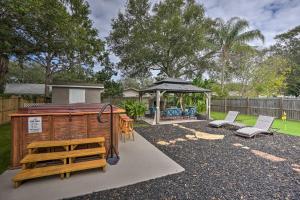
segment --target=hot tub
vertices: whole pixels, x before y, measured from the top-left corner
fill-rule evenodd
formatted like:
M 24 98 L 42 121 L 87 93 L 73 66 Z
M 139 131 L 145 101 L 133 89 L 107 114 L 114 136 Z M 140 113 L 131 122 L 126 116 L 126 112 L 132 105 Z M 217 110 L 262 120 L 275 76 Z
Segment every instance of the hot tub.
M 12 155 L 11 166 L 14 168 L 20 166 L 20 161 L 27 153 L 26 145 L 34 141 L 59 140 L 74 139 L 96 137 L 103 136 L 106 140 L 105 146 L 108 152 L 110 141 L 110 109 L 108 106 L 103 113 L 101 118 L 103 122 L 99 123 L 97 119 L 98 113 L 105 104 L 80 104 L 62 105 L 47 104 L 43 105 L 40 105 L 36 107 L 22 108 L 18 112 L 11 115 L 12 137 Z M 126 111 L 114 106 L 113 111 L 113 131 L 114 145 L 118 153 L 119 114 Z

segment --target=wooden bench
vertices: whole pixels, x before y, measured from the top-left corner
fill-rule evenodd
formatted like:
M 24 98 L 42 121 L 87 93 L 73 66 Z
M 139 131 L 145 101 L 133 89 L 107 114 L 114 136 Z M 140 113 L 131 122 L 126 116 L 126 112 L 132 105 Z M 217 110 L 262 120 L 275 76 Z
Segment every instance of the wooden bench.
M 31 143 L 26 147 L 30 150 L 28 155 L 25 156 L 21 161 L 22 166 L 22 170 L 12 179 L 14 183 L 15 187 L 18 187 L 22 181 L 45 176 L 56 175 L 60 174 L 61 178 L 64 178 L 64 173 L 68 178 L 71 172 L 79 171 L 84 170 L 96 168 L 104 169 L 106 165 L 105 155 L 106 151 L 104 146 L 105 138 L 103 137 L 96 138 L 89 138 L 68 140 L 56 141 L 39 141 Z M 30 165 L 34 167 L 37 162 L 48 161 L 52 161 L 54 160 L 62 160 L 63 164 L 58 165 L 35 168 L 28 169 L 27 167 Z M 47 148 L 58 147 L 61 146 L 65 147 L 66 151 L 45 153 L 35 153 L 36 149 L 41 148 Z M 99 159 L 95 160 L 84 161 L 80 162 L 74 163 L 75 158 L 91 156 L 96 156 L 94 155 L 99 155 Z M 86 149 L 82 149 L 74 150 L 77 145 L 86 144 L 92 144 L 94 143 L 99 144 L 100 147 Z
M 22 169 L 26 169 L 27 168 L 27 164 L 45 161 L 60 160 L 62 160 L 65 164 L 68 158 L 70 164 L 71 159 L 81 157 L 97 155 L 102 159 L 104 159 L 104 156 L 106 152 L 105 147 L 100 147 L 98 148 L 85 149 L 69 151 L 59 152 L 44 153 L 36 154 L 29 154 L 24 157 L 20 162 L 22 165 Z
M 47 148 L 60 147 L 64 147 L 66 151 L 75 149 L 77 145 L 82 144 L 91 144 L 95 143 L 99 144 L 100 147 L 104 146 L 105 138 L 103 137 L 97 137 L 95 138 L 89 138 L 75 139 L 69 140 L 51 141 L 38 141 L 30 143 L 27 147 L 28 151 L 29 154 L 34 153 L 36 149 L 41 148 Z
M 106 162 L 105 158 L 100 160 L 95 160 L 76 163 L 67 164 L 63 165 L 50 166 L 38 168 L 28 169 L 23 170 L 19 173 L 13 178 L 15 188 L 16 187 L 18 187 L 22 181 L 28 180 L 36 178 L 54 175 L 60 175 L 62 179 L 63 178 L 65 173 L 69 174 L 71 172 L 80 171 L 84 170 L 100 168 L 102 170 L 104 170 L 106 166 Z
M 85 144 L 99 144 L 100 147 L 104 147 L 105 139 L 104 137 L 97 137 L 95 138 L 89 138 L 77 139 L 73 139 L 69 141 L 69 144 L 71 148 L 70 149 L 70 150 L 74 150 L 78 145 Z

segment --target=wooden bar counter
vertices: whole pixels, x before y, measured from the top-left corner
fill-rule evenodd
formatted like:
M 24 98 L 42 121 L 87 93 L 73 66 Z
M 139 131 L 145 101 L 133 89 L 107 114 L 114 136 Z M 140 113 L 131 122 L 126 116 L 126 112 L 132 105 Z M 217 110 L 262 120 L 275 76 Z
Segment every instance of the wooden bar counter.
M 27 145 L 34 141 L 44 141 L 73 139 L 99 137 L 101 136 L 105 137 L 105 145 L 107 152 L 110 144 L 110 106 L 103 113 L 101 118 L 103 122 L 99 123 L 97 120 L 98 113 L 105 104 L 76 104 L 64 105 L 46 104 L 33 107 L 20 109 L 18 112 L 11 115 L 12 137 L 11 166 L 15 168 L 20 166 L 20 161 L 27 153 Z M 113 115 L 114 145 L 118 152 L 119 115 L 120 114 L 126 111 L 115 106 L 113 109 Z

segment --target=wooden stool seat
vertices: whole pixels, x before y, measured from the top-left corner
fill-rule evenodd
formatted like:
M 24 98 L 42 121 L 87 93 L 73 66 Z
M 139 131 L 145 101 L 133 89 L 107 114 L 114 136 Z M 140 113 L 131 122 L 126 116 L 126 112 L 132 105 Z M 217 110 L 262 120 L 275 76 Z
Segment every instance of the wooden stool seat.
M 134 141 L 133 125 L 133 121 L 135 121 L 129 117 L 125 114 L 120 114 L 120 130 L 121 140 L 123 137 L 123 142 L 127 141 L 126 140 L 126 136 L 131 136 Z

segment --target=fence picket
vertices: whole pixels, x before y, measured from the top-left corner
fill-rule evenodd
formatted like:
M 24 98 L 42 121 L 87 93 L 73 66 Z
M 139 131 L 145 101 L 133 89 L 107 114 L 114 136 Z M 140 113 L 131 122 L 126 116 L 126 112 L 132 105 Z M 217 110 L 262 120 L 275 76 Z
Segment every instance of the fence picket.
M 9 115 L 17 111 L 18 109 L 23 107 L 25 102 L 28 103 L 40 102 L 44 102 L 44 98 L 43 97 L 35 99 L 35 101 L 33 100 L 29 100 L 21 98 L 23 97 L 12 96 L 10 97 L 0 97 L 0 124 L 2 124 L 10 122 L 10 117 Z
M 223 99 L 213 99 L 211 103 L 211 107 L 212 111 L 221 112 L 232 110 L 238 111 L 242 114 L 257 115 L 264 115 L 273 116 L 278 118 L 282 116 L 283 112 L 286 112 L 288 119 L 300 120 L 300 98 L 284 98 L 278 97 L 280 98 L 239 98 L 229 99 L 231 98 Z

